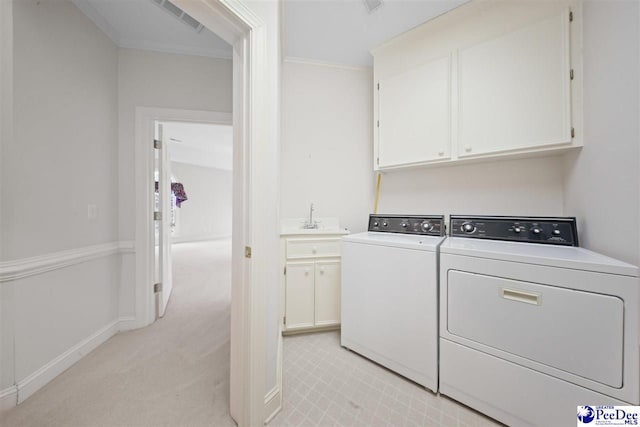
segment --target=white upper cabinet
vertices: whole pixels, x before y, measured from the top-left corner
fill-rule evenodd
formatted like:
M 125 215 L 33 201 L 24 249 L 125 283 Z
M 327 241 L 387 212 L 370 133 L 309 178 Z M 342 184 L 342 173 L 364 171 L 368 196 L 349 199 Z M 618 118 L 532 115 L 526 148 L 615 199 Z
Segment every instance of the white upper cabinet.
M 457 119 L 458 129 L 458 153 L 459 157 L 561 144 L 571 144 L 569 37 L 569 9 L 563 12 L 517 30 L 479 44 L 462 49 L 458 52 L 458 86 L 459 106 Z
M 582 146 L 582 115 L 581 0 L 557 0 L 549 2 L 517 2 L 506 0 L 487 1 L 472 1 L 400 36 L 373 50 L 374 66 L 374 170 L 387 170 L 406 167 L 459 163 L 463 161 L 546 154 Z
M 378 163 L 380 167 L 391 166 L 448 158 L 451 146 L 450 135 L 450 57 L 443 57 L 380 80 L 378 89 L 379 93 L 379 136 L 380 146 Z

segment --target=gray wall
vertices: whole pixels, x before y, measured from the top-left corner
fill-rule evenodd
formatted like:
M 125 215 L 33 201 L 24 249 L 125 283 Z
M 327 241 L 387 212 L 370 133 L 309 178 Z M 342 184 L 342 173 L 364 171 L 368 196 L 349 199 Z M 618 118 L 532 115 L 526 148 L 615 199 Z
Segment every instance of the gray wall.
M 228 171 L 177 162 L 171 162 L 171 172 L 177 182 L 183 183 L 188 199 L 177 210 L 177 223 L 172 237 L 172 241 L 190 241 L 223 238 L 230 238 L 232 231 L 232 171 Z
M 581 151 L 567 155 L 565 161 L 564 214 L 577 216 L 582 246 L 640 266 L 640 167 L 640 103 L 639 92 L 640 62 L 640 8 L 638 1 L 585 1 L 584 6 L 584 121 L 585 125 L 584 146 Z

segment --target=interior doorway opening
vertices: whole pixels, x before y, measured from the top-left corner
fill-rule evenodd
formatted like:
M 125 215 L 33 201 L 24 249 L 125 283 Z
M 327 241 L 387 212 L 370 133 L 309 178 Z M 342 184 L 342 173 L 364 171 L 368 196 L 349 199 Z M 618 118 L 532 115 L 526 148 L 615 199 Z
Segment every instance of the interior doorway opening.
M 176 282 L 183 287 L 182 292 L 190 289 L 203 295 L 204 300 L 222 312 L 228 312 L 230 307 L 231 267 L 233 152 L 233 129 L 231 124 L 154 120 L 154 198 L 153 202 L 154 218 L 154 273 L 156 318 L 164 317 Z M 216 326 L 228 331 L 229 325 L 224 323 Z M 179 257 L 173 258 L 174 249 L 178 249 Z M 210 270 L 214 264 L 216 269 Z

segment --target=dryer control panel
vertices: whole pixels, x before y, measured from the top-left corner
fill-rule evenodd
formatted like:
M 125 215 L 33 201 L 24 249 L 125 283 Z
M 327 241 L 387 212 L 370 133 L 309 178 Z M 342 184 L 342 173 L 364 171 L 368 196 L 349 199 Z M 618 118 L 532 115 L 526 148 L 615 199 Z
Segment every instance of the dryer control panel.
M 450 215 L 450 237 L 464 237 L 546 244 L 569 246 L 579 246 L 575 217 L 517 217 L 495 216 L 466 216 Z
M 445 236 L 445 227 L 444 216 L 431 216 L 411 215 L 407 216 L 395 215 L 377 215 L 371 214 L 369 220 L 368 231 L 381 232 L 389 232 L 403 234 L 430 235 L 431 236 Z

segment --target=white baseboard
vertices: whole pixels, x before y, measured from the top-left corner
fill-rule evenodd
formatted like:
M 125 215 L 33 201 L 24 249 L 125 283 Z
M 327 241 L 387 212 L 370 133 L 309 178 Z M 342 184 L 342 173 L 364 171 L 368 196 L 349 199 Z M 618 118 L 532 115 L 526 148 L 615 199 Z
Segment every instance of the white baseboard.
M 277 364 L 278 362 L 277 371 L 277 384 L 265 397 L 265 412 L 266 416 L 264 424 L 268 424 L 282 409 L 283 398 L 282 389 L 283 380 L 282 382 L 283 366 L 283 343 L 282 326 L 281 324 L 279 332 Z
M 74 346 L 39 369 L 24 379 L 17 382 L 17 391 L 18 395 L 17 402 L 19 404 L 23 402 L 34 393 L 81 359 L 87 354 L 116 334 L 119 330 L 119 325 L 120 321 L 116 320 Z
M 11 408 L 15 407 L 17 404 L 17 388 L 15 385 L 11 387 L 0 391 L 0 413 Z
M 125 317 L 121 317 L 119 320 L 118 329 L 120 331 L 127 331 L 137 329 L 145 326 L 147 325 L 141 325 L 139 321 L 133 316 L 129 316 Z
M 220 240 L 231 239 L 232 235 L 228 234 L 229 235 L 205 235 L 185 236 L 181 236 L 171 237 L 171 243 L 181 243 L 196 242 L 205 241 Z

